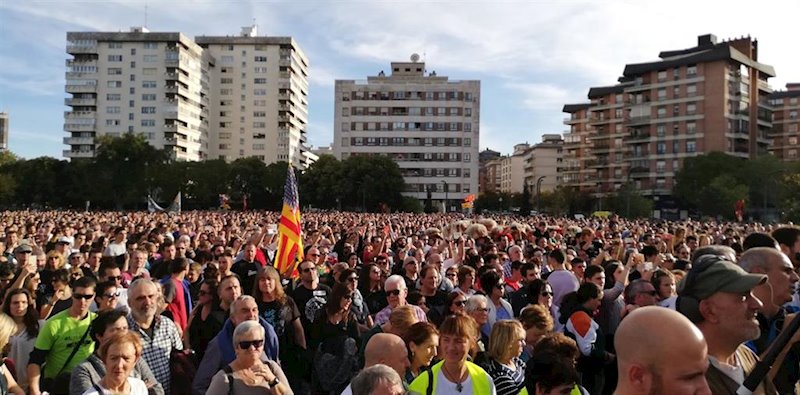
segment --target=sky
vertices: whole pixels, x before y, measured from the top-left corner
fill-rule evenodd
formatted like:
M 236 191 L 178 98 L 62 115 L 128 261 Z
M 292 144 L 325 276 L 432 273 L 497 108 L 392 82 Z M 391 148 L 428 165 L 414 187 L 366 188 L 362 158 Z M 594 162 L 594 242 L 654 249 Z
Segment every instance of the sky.
M 390 67 L 390 61 L 406 61 L 413 52 L 421 55 L 428 71 L 452 78 L 481 80 L 480 146 L 509 154 L 517 142 L 539 143 L 542 134 L 564 132 L 562 105 L 586 101 L 589 87 L 615 84 L 626 64 L 655 61 L 659 52 L 696 46 L 697 36 L 710 33 L 722 39 L 749 35 L 759 40 L 759 61 L 774 66 L 778 76 L 769 82 L 775 88 L 783 88 L 787 82 L 800 82 L 800 37 L 796 25 L 800 1 L 686 1 L 614 0 L 506 1 L 326 0 L 260 1 L 202 0 L 85 0 L 0 0 L 0 111 L 10 115 L 9 150 L 25 158 L 48 156 L 62 158 L 63 127 L 65 70 L 67 31 L 128 31 L 130 27 L 146 25 L 151 32 L 181 32 L 190 37 L 201 35 L 238 35 L 242 26 L 257 24 L 260 35 L 294 37 L 310 60 L 308 144 L 326 146 L 333 141 L 334 84 L 335 79 L 364 79 Z

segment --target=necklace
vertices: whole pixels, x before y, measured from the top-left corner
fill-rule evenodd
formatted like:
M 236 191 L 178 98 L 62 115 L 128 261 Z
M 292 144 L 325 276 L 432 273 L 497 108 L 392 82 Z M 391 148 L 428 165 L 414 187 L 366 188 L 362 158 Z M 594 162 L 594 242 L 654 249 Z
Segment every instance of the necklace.
M 446 364 L 442 364 L 442 370 L 446 378 L 451 381 L 456 383 L 456 391 L 460 393 L 461 392 L 462 392 L 464 388 L 462 382 L 467 379 L 466 378 L 462 378 L 460 374 L 456 376 L 450 373 L 445 365 Z

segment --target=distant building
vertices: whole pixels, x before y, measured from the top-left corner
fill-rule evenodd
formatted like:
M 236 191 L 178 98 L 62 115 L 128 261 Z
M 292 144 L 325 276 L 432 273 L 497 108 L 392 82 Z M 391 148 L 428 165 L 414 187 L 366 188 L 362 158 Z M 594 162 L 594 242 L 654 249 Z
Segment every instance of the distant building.
M 774 153 L 777 157 L 785 161 L 796 161 L 800 160 L 800 144 L 797 143 L 800 139 L 800 115 L 800 83 L 791 83 L 786 85 L 786 90 L 776 91 L 769 95 L 769 103 L 772 107 L 773 121 L 773 127 L 770 136 L 773 142 L 770 148 L 770 152 Z
M 536 184 L 539 183 L 539 191 L 541 192 L 554 190 L 562 181 L 561 172 L 564 141 L 560 134 L 544 134 L 542 137 L 542 142 L 536 144 L 527 149 L 523 157 L 524 184 L 532 194 L 536 194 Z
M 8 150 L 9 123 L 9 114 L 4 112 L 0 112 L 0 152 Z
M 480 106 L 480 80 L 453 80 L 426 70 L 426 66 L 415 54 L 410 62 L 391 62 L 391 71 L 388 75 L 381 71 L 377 76 L 369 76 L 366 81 L 337 80 L 335 87 L 335 115 L 333 151 L 341 161 L 352 155 L 386 155 L 399 165 L 406 184 L 404 195 L 424 200 L 430 190 L 434 206 L 440 206 L 445 199 L 450 210 L 458 209 L 460 203 L 467 195 L 478 193 L 479 122 Z
M 487 165 L 493 160 L 498 158 L 501 156 L 500 152 L 494 151 L 487 148 L 479 153 L 479 186 L 478 193 L 482 194 L 489 191 L 495 191 L 496 188 L 494 184 L 494 179 L 490 179 Z

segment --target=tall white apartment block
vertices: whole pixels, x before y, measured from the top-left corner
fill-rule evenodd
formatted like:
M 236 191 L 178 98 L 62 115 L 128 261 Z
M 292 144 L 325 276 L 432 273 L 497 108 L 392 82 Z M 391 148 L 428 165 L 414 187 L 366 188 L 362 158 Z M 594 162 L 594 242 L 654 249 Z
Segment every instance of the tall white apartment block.
M 333 152 L 342 161 L 352 155 L 387 155 L 398 163 L 406 183 L 404 195 L 425 200 L 429 191 L 436 207 L 447 201 L 448 211 L 460 209 L 459 201 L 468 195 L 478 193 L 479 122 L 480 108 L 480 80 L 451 80 L 447 77 L 436 75 L 435 71 L 428 73 L 424 62 L 420 62 L 418 55 L 412 55 L 411 62 L 392 62 L 389 76 L 382 71 L 376 76 L 368 76 L 366 81 L 337 80 L 335 86 L 335 112 Z
M 290 37 L 258 37 L 256 27 L 245 27 L 240 36 L 197 36 L 194 41 L 217 61 L 210 71 L 210 124 L 213 132 L 210 137 L 210 158 L 232 160 L 238 158 L 255 156 L 268 163 L 279 161 L 289 162 L 297 167 L 305 168 L 308 162 L 305 148 L 308 119 L 308 60 L 298 44 Z
M 305 147 L 308 118 L 308 61 L 297 43 L 290 37 L 258 37 L 256 27 L 245 27 L 239 36 L 198 36 L 193 40 L 180 33 L 156 33 L 138 27 L 124 33 L 73 32 L 67 34 L 67 53 L 73 56 L 67 60 L 66 91 L 72 95 L 64 103 L 72 109 L 66 112 L 64 130 L 70 134 L 63 142 L 71 147 L 62 154 L 69 158 L 86 158 L 95 156 L 97 145 L 95 138 L 104 135 L 118 136 L 124 133 L 143 134 L 154 147 L 171 149 L 176 160 L 223 159 L 229 161 L 245 157 L 256 157 L 267 163 L 286 161 L 304 169 L 312 160 Z
M 71 147 L 62 154 L 69 158 L 94 157 L 97 147 L 96 137 L 104 135 L 119 136 L 125 133 L 143 134 L 151 145 L 172 150 L 175 160 L 202 160 L 208 156 L 208 99 L 204 93 L 207 86 L 206 71 L 210 61 L 199 46 L 181 33 L 154 33 L 142 28 L 132 28 L 130 32 L 114 33 L 90 32 L 67 32 L 67 51 L 72 57 L 66 61 L 66 92 L 72 95 L 64 103 L 72 109 L 64 114 L 64 130 L 70 134 L 63 142 Z
M 9 123 L 9 118 L 8 113 L 0 112 L 0 153 L 8 149 L 8 145 Z

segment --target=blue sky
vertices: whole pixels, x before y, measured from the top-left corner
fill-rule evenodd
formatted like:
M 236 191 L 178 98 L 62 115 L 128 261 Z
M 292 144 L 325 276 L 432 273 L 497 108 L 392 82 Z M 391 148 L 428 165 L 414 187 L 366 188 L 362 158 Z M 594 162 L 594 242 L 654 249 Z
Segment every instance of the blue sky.
M 152 31 L 179 31 L 190 37 L 198 35 L 238 35 L 241 26 L 257 23 L 260 35 L 293 36 L 310 58 L 309 143 L 317 147 L 332 142 L 334 79 L 361 79 L 389 68 L 389 61 L 408 59 L 411 53 L 424 54 L 427 70 L 456 79 L 478 79 L 482 81 L 481 126 L 480 146 L 508 153 L 516 142 L 540 142 L 542 134 L 564 132 L 562 104 L 584 101 L 589 87 L 614 84 L 626 64 L 655 60 L 659 51 L 692 47 L 700 34 L 712 33 L 721 38 L 749 35 L 759 39 L 759 61 L 775 66 L 778 76 L 770 81 L 774 88 L 783 88 L 787 82 L 800 81 L 800 38 L 796 26 L 800 5 L 797 0 L 759 3 L 735 0 L 723 1 L 520 1 L 309 0 L 301 1 L 224 1 L 22 0 L 1 0 L 0 13 L 0 110 L 10 113 L 10 150 L 24 157 L 51 156 L 61 158 L 63 131 L 65 52 L 67 31 L 127 31 L 130 26 L 144 25 L 147 5 L 147 27 Z

